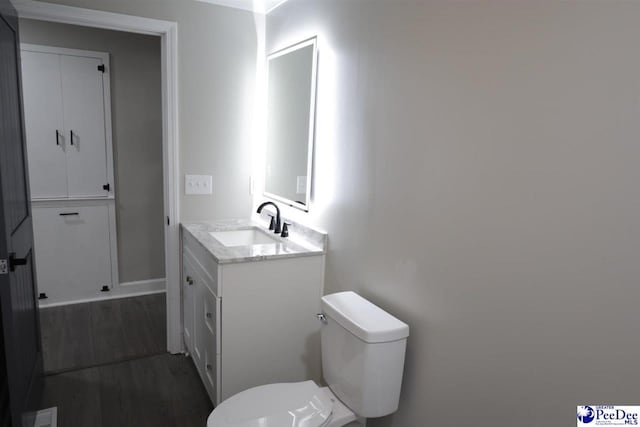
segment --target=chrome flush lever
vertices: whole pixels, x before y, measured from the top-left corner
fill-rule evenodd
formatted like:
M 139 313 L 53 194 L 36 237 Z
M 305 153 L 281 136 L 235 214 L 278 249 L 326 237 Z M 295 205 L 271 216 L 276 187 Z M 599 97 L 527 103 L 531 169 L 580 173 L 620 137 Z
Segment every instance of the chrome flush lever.
M 319 319 L 323 324 L 327 324 L 327 320 L 325 315 L 322 313 L 317 314 L 318 321 Z

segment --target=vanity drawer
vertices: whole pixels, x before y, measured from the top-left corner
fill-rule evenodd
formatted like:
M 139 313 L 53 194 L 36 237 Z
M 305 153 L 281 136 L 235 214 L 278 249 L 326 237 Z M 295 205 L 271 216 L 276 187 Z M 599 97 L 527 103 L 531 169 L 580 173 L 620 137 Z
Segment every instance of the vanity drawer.
M 218 330 L 219 330 L 220 318 L 220 299 L 215 297 L 208 289 L 202 289 L 203 311 L 203 318 L 205 326 L 208 331 L 212 336 L 214 338 L 213 343 L 216 355 L 219 351 L 220 346 Z
M 202 354 L 202 378 L 206 388 L 212 401 L 217 404 L 219 376 L 220 367 L 219 362 L 219 354 L 220 344 L 219 340 L 220 302 L 206 286 L 200 286 L 198 289 L 198 297 L 201 301 L 202 312 L 198 315 L 202 316 L 197 321 L 203 325 L 199 330 L 201 334 L 200 339 L 200 350 Z
M 220 355 L 211 350 L 207 347 L 205 350 L 205 372 L 203 380 L 206 389 L 212 402 L 216 406 L 220 404 L 220 402 L 218 390 L 220 390 L 220 374 L 221 368 L 220 359 Z
M 212 255 L 196 241 L 196 239 L 187 232 L 183 232 L 183 247 L 184 255 L 188 256 L 200 275 L 204 278 L 207 285 L 216 297 L 221 297 L 218 276 L 218 265 Z
M 183 317 L 183 329 L 184 341 L 188 351 L 193 354 L 194 350 L 194 337 L 195 327 L 194 323 L 195 319 L 195 270 L 190 260 L 187 256 L 183 256 L 181 284 L 182 284 Z

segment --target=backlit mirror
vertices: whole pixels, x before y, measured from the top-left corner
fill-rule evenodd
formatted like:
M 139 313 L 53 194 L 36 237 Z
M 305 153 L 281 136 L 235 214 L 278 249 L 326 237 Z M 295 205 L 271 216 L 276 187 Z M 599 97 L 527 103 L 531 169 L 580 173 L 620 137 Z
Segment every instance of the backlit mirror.
M 314 131 L 317 56 L 316 37 L 268 55 L 267 119 L 265 182 L 265 196 L 269 197 L 305 211 L 309 209 Z

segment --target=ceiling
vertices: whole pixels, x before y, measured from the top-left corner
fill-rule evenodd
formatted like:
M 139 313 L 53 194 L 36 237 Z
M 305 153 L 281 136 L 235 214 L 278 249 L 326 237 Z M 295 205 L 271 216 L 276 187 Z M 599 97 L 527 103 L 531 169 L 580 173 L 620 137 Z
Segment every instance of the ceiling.
M 287 0 L 196 0 L 200 1 L 224 6 L 241 9 L 252 11 L 259 13 L 268 13 Z

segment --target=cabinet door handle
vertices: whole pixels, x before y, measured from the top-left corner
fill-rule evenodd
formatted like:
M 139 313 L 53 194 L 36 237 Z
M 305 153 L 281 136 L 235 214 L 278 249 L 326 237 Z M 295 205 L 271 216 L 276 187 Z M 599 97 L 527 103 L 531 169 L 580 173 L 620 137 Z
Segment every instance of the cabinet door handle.
M 60 133 L 56 128 L 55 132 L 56 138 L 56 145 L 59 146 L 60 146 Z
M 72 129 L 70 132 L 70 145 L 73 146 L 74 146 L 74 133 Z
M 59 214 L 61 216 L 77 216 L 80 214 L 77 212 L 64 212 Z

